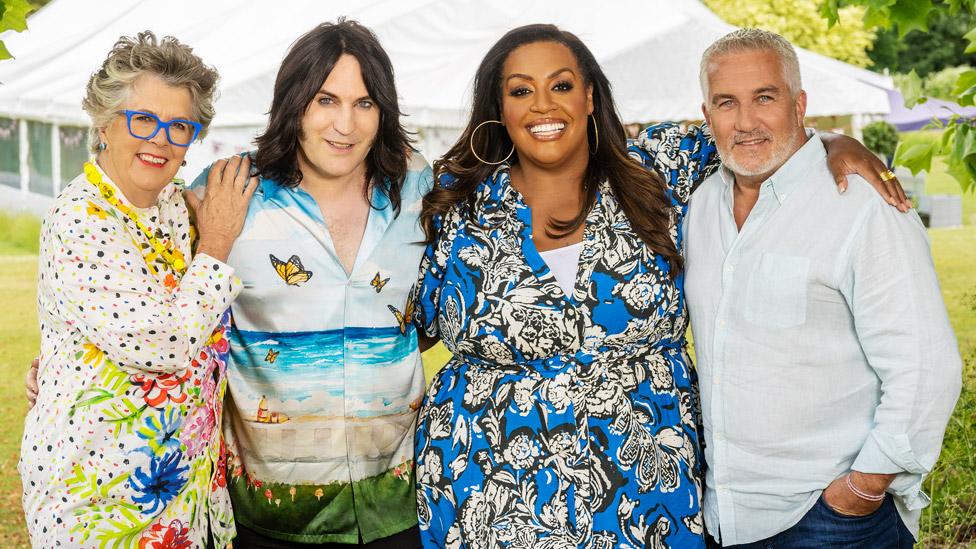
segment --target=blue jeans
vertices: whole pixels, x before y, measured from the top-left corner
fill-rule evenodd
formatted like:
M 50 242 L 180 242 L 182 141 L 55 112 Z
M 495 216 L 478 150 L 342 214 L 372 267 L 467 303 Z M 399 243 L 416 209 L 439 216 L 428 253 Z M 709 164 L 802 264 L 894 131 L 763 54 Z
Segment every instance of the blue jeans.
M 861 517 L 846 516 L 836 512 L 827 505 L 821 497 L 810 511 L 794 526 L 772 537 L 756 542 L 726 547 L 740 549 L 913 549 L 915 540 L 897 513 L 892 497 L 888 495 L 879 509 L 869 515 Z

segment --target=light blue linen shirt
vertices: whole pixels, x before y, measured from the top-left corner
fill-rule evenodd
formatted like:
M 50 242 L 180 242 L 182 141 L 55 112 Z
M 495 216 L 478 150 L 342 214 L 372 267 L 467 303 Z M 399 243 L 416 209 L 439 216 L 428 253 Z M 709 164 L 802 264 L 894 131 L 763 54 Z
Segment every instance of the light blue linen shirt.
M 828 483 L 853 469 L 868 473 L 897 473 L 890 489 L 902 520 L 917 535 L 919 511 L 929 503 L 920 485 L 938 458 L 944 430 L 961 388 L 961 362 L 937 281 L 924 229 L 916 213 L 903 214 L 888 206 L 864 180 L 851 176 L 848 191 L 840 196 L 826 165 L 826 153 L 820 138 L 812 138 L 761 186 L 759 199 L 740 231 L 733 218 L 733 175 L 724 168 L 707 179 L 692 197 L 684 224 L 687 298 L 692 323 L 700 381 L 707 469 L 704 511 L 708 531 L 727 546 L 766 539 L 796 524 L 815 503 Z

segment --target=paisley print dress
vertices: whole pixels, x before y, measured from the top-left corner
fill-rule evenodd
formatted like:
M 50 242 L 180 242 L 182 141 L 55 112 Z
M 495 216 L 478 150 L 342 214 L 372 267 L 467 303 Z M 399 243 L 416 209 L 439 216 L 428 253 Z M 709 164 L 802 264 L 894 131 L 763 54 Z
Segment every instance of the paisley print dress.
M 439 234 L 422 259 L 415 322 L 429 336 L 441 338 L 454 357 L 432 382 L 420 414 L 417 437 L 418 509 L 424 545 L 477 548 L 664 547 L 703 548 L 697 399 L 694 374 L 685 353 L 686 314 L 680 274 L 672 280 L 666 260 L 645 245 L 632 228 L 608 183 L 601 184 L 596 202 L 586 219 L 577 279 L 571 295 L 564 295 L 532 241 L 531 211 L 510 183 L 508 167 L 503 166 L 479 186 L 473 206 L 460 205 L 436 222 Z M 694 127 L 689 133 L 673 125 L 649 128 L 631 147 L 631 155 L 666 178 L 671 206 L 671 235 L 680 248 L 679 226 L 692 187 L 713 168 L 714 149 L 707 135 Z

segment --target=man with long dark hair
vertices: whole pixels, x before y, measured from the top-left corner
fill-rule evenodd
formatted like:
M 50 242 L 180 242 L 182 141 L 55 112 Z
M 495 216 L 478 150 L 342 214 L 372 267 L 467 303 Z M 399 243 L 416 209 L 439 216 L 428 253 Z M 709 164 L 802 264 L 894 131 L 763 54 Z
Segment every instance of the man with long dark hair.
M 234 310 L 227 405 L 225 466 L 214 482 L 226 484 L 232 497 L 240 547 L 315 547 L 348 544 L 401 548 L 419 545 L 412 462 L 415 415 L 425 382 L 408 297 L 421 256 L 423 235 L 417 221 L 421 198 L 432 184 L 430 169 L 419 155 L 413 155 L 409 137 L 401 125 L 391 62 L 371 31 L 352 21 L 321 24 L 294 43 L 278 72 L 268 126 L 256 141 L 255 163 L 261 180 L 242 233 L 228 260 L 246 286 Z

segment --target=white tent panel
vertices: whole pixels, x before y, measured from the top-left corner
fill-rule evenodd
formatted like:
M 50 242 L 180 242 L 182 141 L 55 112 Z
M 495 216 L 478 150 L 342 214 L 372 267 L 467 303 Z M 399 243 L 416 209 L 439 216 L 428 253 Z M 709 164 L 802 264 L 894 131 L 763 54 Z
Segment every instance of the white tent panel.
M 315 24 L 346 15 L 374 29 L 393 61 L 406 124 L 422 133 L 421 148 L 430 159 L 447 150 L 465 121 L 475 69 L 492 44 L 510 28 L 529 23 L 553 23 L 578 35 L 590 47 L 610 78 L 621 115 L 627 122 L 700 119 L 699 56 L 711 42 L 733 29 L 695 0 L 618 0 L 598 8 L 583 0 L 351 0 L 339 3 L 310 0 L 289 0 L 271 4 L 254 0 L 172 0 L 166 3 L 150 0 L 54 0 L 31 19 L 26 33 L 4 33 L 1 37 L 18 58 L 0 64 L 0 116 L 84 125 L 88 118 L 79 107 L 87 80 L 119 36 L 150 28 L 159 35 L 174 34 L 221 72 L 221 93 L 210 135 L 203 145 L 192 147 L 183 176 L 190 177 L 216 156 L 244 149 L 264 126 L 277 69 L 290 43 Z M 803 50 L 799 51 L 810 116 L 886 114 L 889 110 L 886 93 L 875 86 L 890 87 L 890 79 Z

